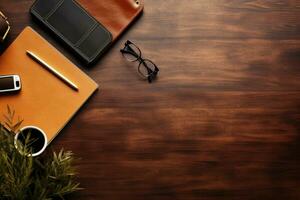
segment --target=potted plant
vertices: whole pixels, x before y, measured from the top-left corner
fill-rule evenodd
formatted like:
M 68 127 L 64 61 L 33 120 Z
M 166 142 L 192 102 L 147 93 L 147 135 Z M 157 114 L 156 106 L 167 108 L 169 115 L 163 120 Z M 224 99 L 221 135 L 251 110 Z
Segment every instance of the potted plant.
M 37 157 L 33 157 L 22 154 L 14 147 L 14 135 L 17 131 L 22 123 L 22 120 L 15 120 L 15 112 L 8 107 L 7 113 L 5 116 L 6 121 L 1 123 L 0 128 L 0 199 L 15 200 L 32 200 L 55 199 L 63 199 L 66 195 L 71 193 L 80 189 L 79 184 L 75 179 L 76 173 L 75 167 L 73 166 L 74 162 L 74 157 L 72 151 L 64 151 L 63 149 L 57 153 L 49 150 L 43 154 Z M 25 143 L 24 148 L 27 148 Z

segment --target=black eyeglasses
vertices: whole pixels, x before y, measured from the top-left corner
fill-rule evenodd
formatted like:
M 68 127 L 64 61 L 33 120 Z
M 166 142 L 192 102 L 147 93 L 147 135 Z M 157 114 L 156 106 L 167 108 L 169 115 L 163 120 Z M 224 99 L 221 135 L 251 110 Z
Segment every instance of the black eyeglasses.
M 0 11 L 0 42 L 3 42 L 7 36 L 10 30 L 10 25 L 8 21 L 6 16 Z
M 140 49 L 134 44 L 131 41 L 127 40 L 124 48 L 120 50 L 122 54 L 128 61 L 133 62 L 139 62 L 138 71 L 140 75 L 144 78 L 148 80 L 149 84 L 150 83 L 156 78 L 159 71 L 158 67 L 154 64 L 151 60 L 142 58 L 142 54 Z

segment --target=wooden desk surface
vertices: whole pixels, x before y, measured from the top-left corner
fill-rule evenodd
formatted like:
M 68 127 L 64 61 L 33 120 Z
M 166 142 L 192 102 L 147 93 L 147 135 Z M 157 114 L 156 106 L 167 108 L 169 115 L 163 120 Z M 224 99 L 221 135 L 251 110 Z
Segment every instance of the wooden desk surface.
M 86 68 L 55 39 L 31 19 L 28 12 L 33 0 L 1 0 L 0 9 L 9 17 L 12 24 L 12 31 L 7 43 L 12 42 L 25 26 L 31 25 L 101 85 L 100 89 L 74 118 L 54 141 L 51 147 L 72 150 L 82 159 L 79 163 L 79 180 L 85 189 L 73 195 L 70 199 L 123 200 L 153 200 L 188 200 L 193 199 L 216 200 L 300 199 L 300 19 L 300 0 L 278 0 L 274 1 L 260 0 L 191 0 L 187 1 L 173 0 L 146 0 L 145 11 L 142 17 L 120 39 L 102 59 L 93 68 Z M 136 66 L 124 60 L 119 51 L 126 39 L 132 39 L 142 49 L 144 56 L 156 62 L 161 70 L 158 81 L 153 84 L 140 80 L 136 72 Z

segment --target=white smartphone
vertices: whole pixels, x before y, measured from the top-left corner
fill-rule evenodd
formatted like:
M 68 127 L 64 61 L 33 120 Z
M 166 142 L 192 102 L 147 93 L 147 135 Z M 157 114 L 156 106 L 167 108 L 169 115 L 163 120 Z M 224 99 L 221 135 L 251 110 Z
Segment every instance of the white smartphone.
M 17 75 L 7 75 L 3 76 L 0 76 L 0 93 L 13 92 L 21 90 L 21 81 L 19 76 Z

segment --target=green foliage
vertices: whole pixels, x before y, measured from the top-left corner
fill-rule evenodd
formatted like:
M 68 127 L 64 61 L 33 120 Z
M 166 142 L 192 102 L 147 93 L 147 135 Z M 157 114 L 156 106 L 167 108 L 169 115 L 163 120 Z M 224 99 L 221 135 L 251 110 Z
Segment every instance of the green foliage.
M 7 200 L 35 200 L 63 199 L 64 196 L 80 189 L 79 184 L 75 180 L 75 170 L 73 166 L 74 158 L 72 152 L 62 150 L 58 153 L 52 152 L 46 152 L 40 156 L 36 157 L 32 157 L 21 155 L 14 145 L 14 136 L 23 121 L 18 119 L 14 124 L 15 112 L 8 107 L 8 113 L 5 117 L 6 121 L 4 123 L 8 129 L 1 125 L 0 126 L 0 199 Z M 25 143 L 26 152 L 30 152 Z

